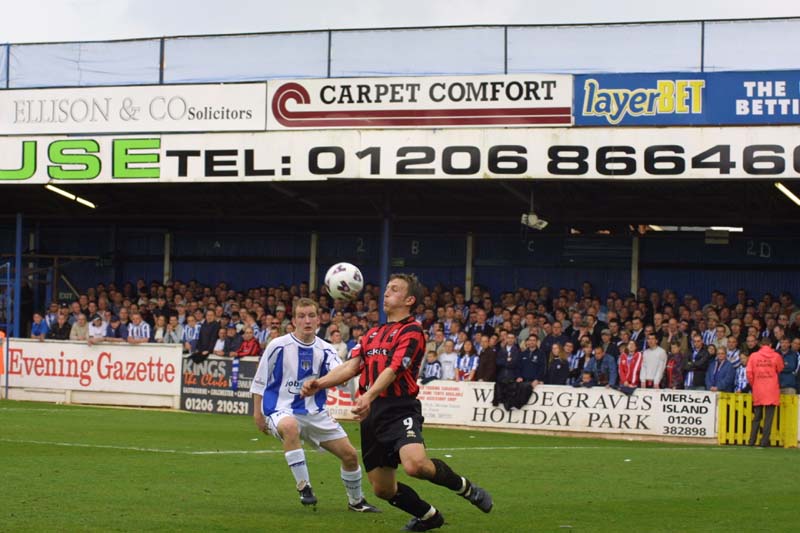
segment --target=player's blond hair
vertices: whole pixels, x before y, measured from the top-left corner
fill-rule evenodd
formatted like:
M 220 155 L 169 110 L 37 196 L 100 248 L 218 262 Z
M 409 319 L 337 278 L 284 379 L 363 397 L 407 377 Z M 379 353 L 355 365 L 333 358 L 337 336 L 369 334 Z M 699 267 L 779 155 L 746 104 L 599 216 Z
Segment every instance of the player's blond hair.
M 313 307 L 318 315 L 320 311 L 319 304 L 315 301 L 309 298 L 305 297 L 301 297 L 294 303 L 293 307 L 293 311 L 301 307 Z

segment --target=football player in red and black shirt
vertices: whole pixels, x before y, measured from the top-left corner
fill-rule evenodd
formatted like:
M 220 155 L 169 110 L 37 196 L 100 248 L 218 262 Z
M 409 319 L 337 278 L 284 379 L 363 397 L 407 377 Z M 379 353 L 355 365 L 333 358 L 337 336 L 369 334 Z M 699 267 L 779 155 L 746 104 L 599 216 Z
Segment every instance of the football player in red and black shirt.
M 307 381 L 301 390 L 304 396 L 312 395 L 319 390 L 341 384 L 360 373 L 360 388 L 353 412 L 361 422 L 361 442 L 363 461 L 375 494 L 392 505 L 409 513 L 414 517 L 404 528 L 410 531 L 425 531 L 441 527 L 445 520 L 438 510 L 420 498 L 412 488 L 396 481 L 396 469 L 400 463 L 409 476 L 427 480 L 455 491 L 487 514 L 492 508 L 493 502 L 489 493 L 454 472 L 443 460 L 427 458 L 422 433 L 423 417 L 417 395 L 419 390 L 416 377 L 425 352 L 425 340 L 420 324 L 414 320 L 411 311 L 422 298 L 422 287 L 415 275 L 392 274 L 384 294 L 384 307 L 388 323 L 370 329 L 354 348 L 352 358 L 322 378 Z

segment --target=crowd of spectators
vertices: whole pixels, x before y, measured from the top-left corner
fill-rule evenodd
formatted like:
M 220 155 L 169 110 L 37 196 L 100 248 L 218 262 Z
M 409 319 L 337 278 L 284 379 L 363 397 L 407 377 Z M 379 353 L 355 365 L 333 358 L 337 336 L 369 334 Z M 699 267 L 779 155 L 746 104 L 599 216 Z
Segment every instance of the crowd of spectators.
M 766 294 L 755 300 L 741 288 L 730 301 L 725 293 L 713 290 L 708 301 L 702 302 L 691 294 L 680 297 L 672 290 L 651 291 L 641 287 L 635 294 L 623 294 L 613 291 L 602 299 L 587 282 L 579 289 L 522 289 L 501 294 L 497 300 L 477 287 L 468 300 L 457 291 L 433 291 L 431 301 L 416 310 L 429 338 L 426 361 L 421 376 L 424 382 L 440 379 L 541 383 L 582 387 L 603 386 L 617 388 L 627 393 L 637 388 L 691 389 L 730 392 L 750 392 L 746 370 L 748 356 L 763 346 L 775 351 L 784 360 L 784 369 L 780 375 L 781 393 L 797 394 L 800 365 L 800 310 L 789 293 Z
M 458 287 L 448 288 L 438 285 L 429 289 L 414 311 L 426 335 L 426 360 L 420 369 L 420 378 L 426 382 L 436 379 L 470 381 L 542 383 L 582 387 L 606 386 L 628 391 L 638 388 L 700 389 L 745 392 L 749 390 L 745 369 L 748 356 L 763 344 L 775 350 L 785 361 L 779 384 L 783 393 L 797 393 L 800 361 L 800 310 L 789 293 L 752 298 L 743 288 L 730 297 L 715 289 L 704 303 L 691 294 L 680 297 L 672 290 L 650 291 L 641 287 L 635 295 L 612 291 L 602 299 L 587 281 L 578 289 L 522 288 L 496 295 L 476 285 L 468 296 Z M 195 281 L 158 283 L 141 280 L 120 286 L 100 284 L 88 289 L 73 302 L 52 302 L 47 309 L 33 314 L 31 338 L 97 342 L 182 344 L 184 352 L 198 362 L 212 354 L 225 357 L 258 356 L 270 340 L 293 330 L 291 315 L 293 303 L 300 297 L 310 297 L 320 303 L 321 324 L 317 335 L 331 342 L 344 359 L 366 330 L 379 322 L 380 287 L 368 283 L 357 301 L 347 303 L 309 289 L 308 284 L 235 290 L 224 283 L 206 287 Z

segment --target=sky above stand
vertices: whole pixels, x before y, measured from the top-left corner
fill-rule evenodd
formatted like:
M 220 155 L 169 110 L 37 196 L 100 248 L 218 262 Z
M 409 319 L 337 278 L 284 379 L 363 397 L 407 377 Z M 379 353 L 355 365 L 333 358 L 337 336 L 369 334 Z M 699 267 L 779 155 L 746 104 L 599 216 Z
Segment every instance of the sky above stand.
M 573 24 L 623 22 L 737 19 L 800 16 L 800 3 L 796 0 L 673 0 L 666 2 L 642 0 L 435 0 L 299 0 L 292 2 L 269 0 L 1 0 L 0 5 L 0 43 L 13 43 L 105 40 L 170 36 L 340 29 L 438 26 L 527 24 Z

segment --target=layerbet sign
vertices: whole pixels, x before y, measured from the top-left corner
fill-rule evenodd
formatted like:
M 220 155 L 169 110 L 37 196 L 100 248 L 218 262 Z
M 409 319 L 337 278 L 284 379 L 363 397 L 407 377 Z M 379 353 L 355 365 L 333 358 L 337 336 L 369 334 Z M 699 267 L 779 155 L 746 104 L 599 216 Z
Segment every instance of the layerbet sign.
M 533 75 L 448 77 L 320 79 L 268 83 L 268 129 L 393 128 L 499 126 L 509 127 L 566 126 L 572 125 L 572 77 L 567 75 Z
M 670 73 L 603 74 L 575 76 L 575 126 L 686 126 L 800 124 L 800 71 Z
M 119 345 L 110 343 L 89 346 L 83 343 L 57 342 L 43 342 L 15 339 L 9 348 L 7 372 L 10 387 L 18 387 L 113 392 L 175 395 L 179 394 L 181 350 L 180 345 L 140 346 Z

